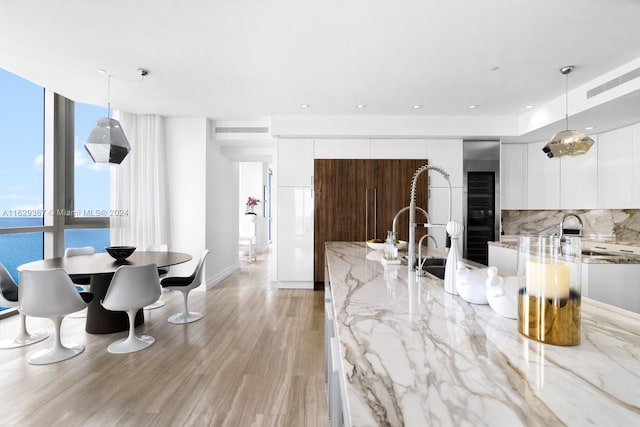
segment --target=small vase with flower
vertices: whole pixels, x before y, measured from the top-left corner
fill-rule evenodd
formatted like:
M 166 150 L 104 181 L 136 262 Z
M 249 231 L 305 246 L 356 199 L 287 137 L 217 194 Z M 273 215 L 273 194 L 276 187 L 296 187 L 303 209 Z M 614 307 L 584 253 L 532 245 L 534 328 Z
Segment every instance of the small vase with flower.
M 246 210 L 245 215 L 256 215 L 255 210 L 255 208 L 260 201 L 261 200 L 252 197 L 248 197 L 246 204 Z

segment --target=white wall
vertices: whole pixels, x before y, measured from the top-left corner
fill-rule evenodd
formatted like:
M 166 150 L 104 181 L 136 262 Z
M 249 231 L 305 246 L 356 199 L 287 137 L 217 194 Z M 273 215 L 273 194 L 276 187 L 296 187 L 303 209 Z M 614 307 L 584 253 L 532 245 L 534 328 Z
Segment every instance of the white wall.
M 215 285 L 238 268 L 238 219 L 237 204 L 232 202 L 237 200 L 239 188 L 238 179 L 238 164 L 231 161 L 222 155 L 220 146 L 213 141 L 209 141 L 207 145 L 207 163 L 206 216 L 206 245 L 211 251 L 207 267 L 207 283 L 209 287 Z
M 206 219 L 204 213 L 206 209 L 206 200 L 204 196 L 206 189 L 206 138 L 207 122 L 205 118 L 172 118 L 165 119 L 165 126 L 167 145 L 167 181 L 169 192 L 168 198 L 170 208 L 171 246 L 170 250 L 189 253 L 193 255 L 195 261 L 173 267 L 172 273 L 190 275 L 200 254 L 205 247 L 205 235 Z
M 190 253 L 195 257 L 193 261 L 172 268 L 172 274 L 191 274 L 204 248 L 208 248 L 211 252 L 205 265 L 205 281 L 209 287 L 217 283 L 238 267 L 237 254 L 238 250 L 237 231 L 237 206 L 233 201 L 237 200 L 238 188 L 238 175 L 236 166 L 220 154 L 220 148 L 208 139 L 210 123 L 206 118 L 188 118 L 172 117 L 165 120 L 165 129 L 167 141 L 168 177 L 168 197 L 170 209 L 171 243 L 171 250 Z

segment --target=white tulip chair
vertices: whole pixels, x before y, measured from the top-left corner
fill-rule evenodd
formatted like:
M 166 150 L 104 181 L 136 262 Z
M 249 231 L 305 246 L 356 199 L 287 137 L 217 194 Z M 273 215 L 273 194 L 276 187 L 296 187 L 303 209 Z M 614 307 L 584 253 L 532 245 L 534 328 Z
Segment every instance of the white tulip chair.
M 63 269 L 50 269 L 37 271 L 24 270 L 20 272 L 19 305 L 21 312 L 28 316 L 45 318 L 49 318 L 54 323 L 55 331 L 55 342 L 52 348 L 39 351 L 31 355 L 28 360 L 31 364 L 37 365 L 55 363 L 77 356 L 85 350 L 83 345 L 72 345 L 68 347 L 62 345 L 60 331 L 63 318 L 67 315 L 85 308 L 94 296 L 87 292 L 78 292 L 68 274 Z
M 5 338 L 0 341 L 0 349 L 8 349 L 21 347 L 33 344 L 42 341 L 48 337 L 48 333 L 38 333 L 32 334 L 27 331 L 26 326 L 26 316 L 18 310 L 20 319 L 20 330 L 18 334 L 15 338 Z M 0 262 L 0 306 L 10 308 L 19 306 L 18 295 L 18 286 L 4 266 Z
M 206 256 L 210 253 L 206 248 L 203 252 L 194 272 L 191 276 L 185 277 L 174 276 L 165 278 L 161 281 L 162 287 L 168 289 L 182 292 L 183 296 L 183 312 L 173 315 L 168 318 L 168 322 L 176 324 L 182 324 L 197 321 L 203 317 L 202 313 L 194 312 L 189 312 L 188 307 L 188 295 L 191 290 L 194 289 L 200 285 L 202 281 L 203 267 Z
M 148 264 L 139 266 L 121 266 L 115 272 L 105 296 L 101 303 L 105 309 L 113 311 L 123 311 L 127 313 L 129 320 L 129 333 L 127 337 L 116 341 L 109 345 L 108 352 L 118 354 L 136 352 L 144 349 L 155 343 L 155 338 L 147 335 L 135 336 L 135 319 L 137 311 L 157 300 L 161 293 L 158 271 L 156 264 Z

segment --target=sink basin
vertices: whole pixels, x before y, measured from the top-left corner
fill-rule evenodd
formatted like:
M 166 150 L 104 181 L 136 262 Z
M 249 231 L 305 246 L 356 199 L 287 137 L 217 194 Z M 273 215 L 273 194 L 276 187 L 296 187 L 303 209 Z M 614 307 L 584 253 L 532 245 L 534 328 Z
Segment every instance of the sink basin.
M 424 261 L 423 266 L 440 266 L 444 267 L 446 264 L 446 258 L 425 258 Z
M 444 279 L 445 275 L 446 258 L 428 258 L 424 260 L 424 264 L 422 264 L 422 270 L 440 279 Z
M 603 252 L 595 251 L 583 251 L 582 254 L 583 256 L 602 257 L 612 257 L 619 256 L 616 254 Z

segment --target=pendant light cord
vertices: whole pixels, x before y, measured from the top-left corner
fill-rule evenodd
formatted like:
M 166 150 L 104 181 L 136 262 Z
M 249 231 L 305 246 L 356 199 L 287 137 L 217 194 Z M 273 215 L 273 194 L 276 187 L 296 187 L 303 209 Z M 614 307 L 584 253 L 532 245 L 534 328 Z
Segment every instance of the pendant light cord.
M 111 116 L 110 97 L 110 82 L 111 76 L 112 75 L 108 74 L 108 114 L 107 116 L 110 120 Z
M 568 77 L 569 73 L 567 72 L 565 75 L 565 112 L 566 130 L 569 130 L 568 109 Z

